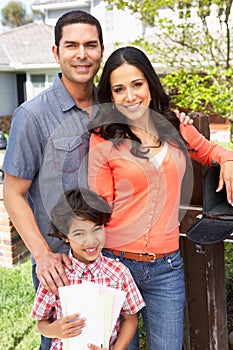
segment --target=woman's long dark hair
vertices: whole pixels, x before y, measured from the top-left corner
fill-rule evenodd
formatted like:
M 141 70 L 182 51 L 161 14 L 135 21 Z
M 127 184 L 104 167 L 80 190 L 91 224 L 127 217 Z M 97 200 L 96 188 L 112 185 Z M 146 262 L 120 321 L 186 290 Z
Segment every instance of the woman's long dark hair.
M 140 151 L 141 142 L 135 134 L 131 130 L 128 124 L 126 117 L 116 109 L 112 109 L 113 106 L 110 82 L 110 73 L 125 63 L 135 66 L 144 74 L 149 86 L 151 97 L 151 101 L 149 107 L 153 116 L 153 110 L 156 117 L 152 117 L 159 138 L 162 142 L 166 141 L 179 148 L 185 153 L 187 153 L 187 149 L 179 133 L 179 120 L 176 115 L 169 107 L 170 98 L 165 92 L 159 79 L 151 63 L 145 54 L 140 50 L 134 47 L 127 46 L 116 50 L 111 54 L 105 63 L 98 87 L 98 101 L 100 105 L 100 110 L 97 117 L 89 123 L 88 128 L 90 132 L 101 135 L 103 138 L 112 140 L 115 148 L 126 138 L 132 140 L 132 147 L 131 152 L 136 156 L 144 158 L 146 152 Z M 173 127 L 169 127 L 169 121 Z

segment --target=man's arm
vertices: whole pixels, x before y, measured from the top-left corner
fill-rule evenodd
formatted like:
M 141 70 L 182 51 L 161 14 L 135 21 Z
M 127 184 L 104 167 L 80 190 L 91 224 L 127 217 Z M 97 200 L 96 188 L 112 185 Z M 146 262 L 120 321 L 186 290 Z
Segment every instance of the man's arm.
M 37 265 L 37 276 L 40 281 L 47 290 L 57 294 L 59 286 L 69 285 L 69 282 L 65 273 L 63 265 L 64 264 L 69 268 L 71 268 L 71 263 L 67 255 L 58 253 L 53 253 L 49 247 L 46 241 L 41 233 L 37 224 L 33 213 L 26 197 L 26 194 L 31 185 L 32 181 L 14 176 L 11 175 L 5 172 L 3 189 L 4 203 L 7 211 L 11 219 L 13 224 L 25 243 L 35 260 Z

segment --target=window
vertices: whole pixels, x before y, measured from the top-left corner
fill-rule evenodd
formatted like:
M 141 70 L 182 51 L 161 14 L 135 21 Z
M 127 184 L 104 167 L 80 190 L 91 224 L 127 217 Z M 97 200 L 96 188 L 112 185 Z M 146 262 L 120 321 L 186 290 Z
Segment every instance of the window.
M 56 74 L 32 74 L 31 73 L 30 78 L 32 89 L 30 96 L 33 97 L 39 94 L 39 93 L 52 85 L 56 76 Z
M 109 9 L 111 7 L 107 6 L 106 5 L 106 10 L 105 14 L 106 14 L 105 20 L 106 32 L 109 33 L 113 32 L 114 30 L 114 15 L 113 11 Z
M 35 96 L 39 93 L 45 89 L 45 75 L 43 74 L 34 74 L 32 75 L 31 76 L 32 90 L 32 95 Z

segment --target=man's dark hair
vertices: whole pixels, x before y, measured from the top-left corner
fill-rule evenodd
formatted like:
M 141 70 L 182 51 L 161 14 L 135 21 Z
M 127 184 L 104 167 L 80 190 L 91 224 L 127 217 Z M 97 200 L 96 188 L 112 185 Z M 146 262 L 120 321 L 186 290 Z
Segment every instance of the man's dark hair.
M 100 43 L 101 47 L 103 44 L 103 39 L 102 30 L 101 26 L 99 22 L 95 17 L 88 13 L 84 11 L 80 10 L 75 10 L 68 12 L 61 16 L 58 20 L 55 26 L 54 32 L 55 38 L 55 44 L 59 49 L 59 44 L 62 37 L 62 30 L 64 26 L 77 23 L 83 23 L 92 25 L 96 26 Z
M 48 235 L 62 239 L 64 239 L 69 234 L 70 221 L 75 218 L 79 218 L 84 220 L 88 220 L 93 222 L 97 225 L 107 225 L 111 217 L 111 213 L 112 211 L 109 205 L 105 199 L 94 192 L 83 188 L 78 189 L 73 189 L 66 192 L 61 196 L 57 203 L 54 207 L 51 212 L 51 223 L 50 225 L 52 232 Z

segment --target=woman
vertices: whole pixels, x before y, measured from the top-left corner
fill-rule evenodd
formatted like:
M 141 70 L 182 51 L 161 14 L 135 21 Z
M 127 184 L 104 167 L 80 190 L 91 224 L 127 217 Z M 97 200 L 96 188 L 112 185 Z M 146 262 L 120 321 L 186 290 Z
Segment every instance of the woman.
M 179 227 L 178 216 L 182 181 L 189 156 L 209 167 L 214 159 L 221 165 L 221 173 L 218 190 L 220 191 L 225 181 L 229 203 L 233 202 L 233 154 L 219 146 L 214 145 L 203 137 L 193 126 L 180 123 L 176 115 L 169 107 L 169 100 L 149 60 L 141 50 L 131 47 L 117 49 L 109 58 L 104 67 L 99 86 L 100 114 L 89 125 L 91 134 L 89 157 L 89 187 L 106 198 L 113 208 L 112 220 L 106 228 L 107 237 L 104 254 L 110 257 L 121 260 L 130 270 L 146 303 L 146 307 L 142 310 L 149 350 L 182 350 L 183 330 L 183 316 L 185 296 L 182 262 L 179 249 Z M 128 349 L 139 349 L 138 334 L 136 334 Z

